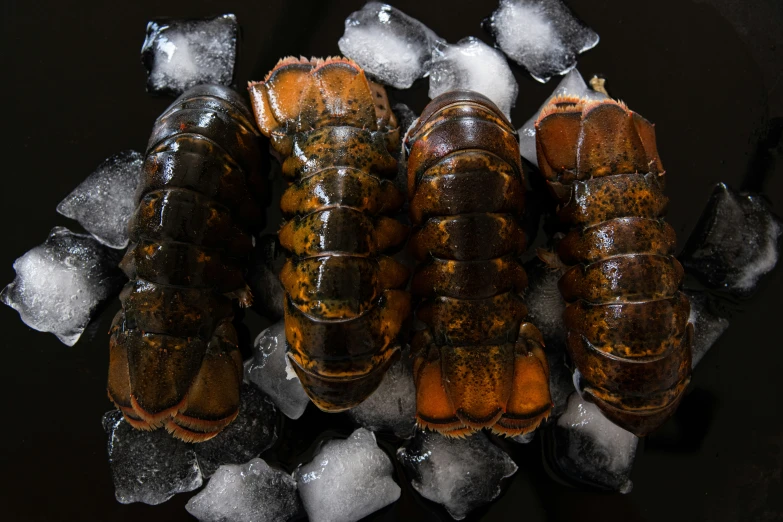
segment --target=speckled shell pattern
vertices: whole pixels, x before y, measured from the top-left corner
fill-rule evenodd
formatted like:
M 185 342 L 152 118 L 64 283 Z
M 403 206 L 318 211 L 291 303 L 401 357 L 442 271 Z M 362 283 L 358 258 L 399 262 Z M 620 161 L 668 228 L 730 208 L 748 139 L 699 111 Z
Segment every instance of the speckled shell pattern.
M 496 106 L 483 95 L 468 91 L 453 91 L 435 98 L 408 132 L 405 143 L 408 154 L 408 186 L 411 221 L 415 228 L 408 246 L 418 263 L 411 285 L 412 294 L 419 301 L 415 317 L 426 327 L 415 332 L 412 342 L 417 399 L 417 423 L 448 436 L 464 436 L 483 428 L 505 435 L 518 435 L 534 430 L 551 410 L 547 364 L 540 332 L 530 323 L 524 322 L 527 310 L 521 296 L 527 285 L 527 276 L 517 257 L 526 250 L 526 238 L 521 222 L 524 210 L 524 177 L 516 132 Z
M 264 185 L 260 173 L 264 157 L 249 109 L 237 93 L 223 86 L 203 85 L 186 91 L 156 120 L 143 164 L 136 211 L 129 224 L 130 246 L 120 265 L 130 280 L 121 293 L 122 308 L 115 317 L 111 329 L 108 394 L 132 426 L 147 430 L 163 427 L 182 440 L 196 443 L 210 439 L 238 415 L 242 362 L 234 327 L 232 298 L 237 297 L 246 306 L 252 298 L 243 279 L 252 245 L 251 229 L 261 225 L 263 214 L 257 202 Z
M 615 100 L 593 101 L 563 97 L 551 101 L 535 123 L 538 165 L 559 202 L 558 217 L 571 228 L 556 248 L 561 262 L 568 266 L 558 285 L 567 305 L 564 315 L 568 352 L 575 366 L 584 395 L 594 402 L 611 421 L 641 437 L 660 426 L 675 410 L 690 379 L 692 327 L 688 322 L 690 303 L 679 288 L 685 273 L 673 254 L 676 241 L 674 230 L 663 219 L 668 201 L 664 193 L 664 170 L 657 151 L 654 125 Z
M 409 229 L 391 216 L 403 205 L 404 197 L 390 180 L 397 174 L 396 152 L 400 144 L 399 129 L 383 88 L 367 79 L 362 69 L 348 59 L 309 59 L 283 58 L 263 82 L 251 83 L 249 89 L 258 128 L 270 138 L 273 150 L 281 162 L 283 175 L 290 183 L 280 202 L 285 221 L 279 232 L 279 241 L 290 254 L 279 276 L 285 291 L 285 324 L 289 358 L 310 399 L 324 411 L 341 411 L 359 404 L 376 389 L 399 349 L 398 334 L 410 311 L 410 296 L 404 289 L 410 276 L 408 270 L 385 253 L 404 244 Z

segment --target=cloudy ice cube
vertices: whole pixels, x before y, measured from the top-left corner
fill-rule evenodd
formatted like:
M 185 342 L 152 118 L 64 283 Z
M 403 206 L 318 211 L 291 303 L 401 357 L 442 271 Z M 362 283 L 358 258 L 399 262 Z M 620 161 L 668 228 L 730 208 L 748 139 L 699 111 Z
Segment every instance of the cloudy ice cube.
M 526 122 L 518 131 L 521 155 L 528 161 L 537 166 L 535 139 L 535 123 L 541 111 L 549 102 L 549 101 L 557 96 L 573 96 L 596 100 L 604 99 L 608 98 L 605 94 L 591 89 L 585 82 L 583 78 L 577 69 L 572 69 L 563 78 L 553 92 L 539 108 Z
M 489 20 L 489 28 L 501 50 L 510 58 L 527 69 L 536 80 L 545 82 L 555 75 L 564 74 L 575 67 L 578 54 L 594 47 L 599 41 L 599 36 L 582 22 L 559 0 L 500 0 L 500 4 Z
M 417 430 L 415 437 L 405 446 L 398 450 L 397 456 L 405 468 L 411 481 L 412 487 L 424 497 L 437 503 L 442 504 L 453 518 L 461 520 L 472 510 L 495 499 L 501 493 L 501 481 L 515 473 L 518 468 L 508 455 L 490 442 L 482 431 L 463 438 L 449 438 L 432 431 Z
M 713 288 L 722 288 L 740 297 L 746 297 L 752 294 L 760 277 L 772 270 L 778 261 L 778 240 L 781 233 L 781 223 L 771 212 L 768 206 L 759 195 L 750 193 L 737 193 L 720 182 L 715 188 L 709 201 L 679 258 L 686 271 Z
M 253 294 L 253 308 L 257 309 L 263 316 L 276 320 L 283 317 L 284 291 L 278 275 L 286 258 L 284 250 L 280 246 L 276 234 L 267 234 L 257 239 L 251 257 L 247 280 Z
M 140 181 L 143 155 L 129 149 L 107 159 L 84 181 L 65 198 L 57 207 L 57 212 L 78 222 L 100 242 L 113 248 L 122 249 L 128 245 L 128 222 L 136 207 L 136 191 Z
M 376 391 L 358 406 L 348 410 L 348 414 L 358 423 L 362 426 L 373 431 L 393 431 L 395 435 L 401 438 L 410 438 L 413 434 L 415 428 L 416 394 L 411 362 L 406 353 L 390 367 Z
M 442 40 L 435 33 L 420 22 L 389 5 L 377 2 L 369 2 L 360 10 L 352 13 L 345 21 L 345 31 L 338 43 L 341 53 L 355 61 L 372 77 L 383 83 L 399 89 L 409 88 L 415 80 L 426 75 L 433 48 L 436 43 Z
M 45 242 L 29 251 L 14 262 L 15 278 L 0 294 L 2 302 L 18 311 L 23 322 L 35 330 L 54 333 L 65 345 L 71 346 L 76 343 L 101 303 L 119 291 L 124 279 L 117 267 L 118 259 L 117 253 L 101 245 L 90 236 L 77 234 L 63 227 L 54 227 Z
M 400 487 L 392 480 L 393 468 L 391 460 L 377 445 L 374 434 L 363 428 L 355 430 L 347 440 L 332 440 L 326 443 L 309 463 L 300 466 L 296 473 L 297 482 L 304 507 L 311 522 L 351 522 L 356 521 L 394 502 L 400 497 Z
M 692 349 L 692 369 L 696 366 L 706 353 L 715 343 L 718 339 L 729 326 L 729 321 L 711 311 L 708 298 L 705 294 L 699 292 L 685 291 L 690 301 L 690 313 L 689 322 L 693 324 L 694 330 L 694 335 Z
M 531 431 L 531 432 L 524 434 L 511 437 L 512 440 L 518 443 L 522 444 L 526 444 L 530 443 L 534 439 L 536 431 Z
M 132 428 L 117 409 L 104 414 L 103 427 L 109 436 L 108 447 L 108 454 L 112 477 L 114 482 L 116 499 L 123 504 L 138 502 L 155 505 L 166 501 L 176 494 L 195 490 L 202 485 L 202 476 L 192 446 L 173 437 L 164 430 L 145 431 Z
M 203 522 L 284 522 L 295 516 L 301 510 L 296 488 L 296 483 L 292 476 L 280 470 L 272 468 L 262 459 L 256 458 L 242 465 L 223 465 L 218 468 L 203 490 L 189 500 L 186 506 L 187 511 Z
M 253 357 L 245 364 L 245 375 L 247 379 L 268 395 L 283 414 L 292 419 L 298 419 L 304 412 L 310 401 L 293 369 L 286 354 L 286 342 L 284 321 L 282 320 L 263 331 L 255 340 L 253 350 Z
M 429 82 L 429 98 L 433 99 L 443 93 L 455 90 L 469 90 L 478 92 L 486 96 L 495 103 L 504 115 L 510 120 L 510 110 L 515 104 L 518 91 L 518 85 L 504 55 L 475 37 L 466 37 L 453 45 L 445 44 L 437 45 L 432 55 Z
M 555 469 L 569 479 L 603 489 L 629 493 L 633 486 L 630 475 L 639 438 L 609 421 L 594 404 L 583 400 L 576 392 L 570 396 L 566 410 L 559 418 L 551 430 L 545 431 L 545 436 L 552 439 L 546 446 L 553 450 Z
M 227 464 L 240 464 L 258 456 L 276 442 L 279 416 L 272 401 L 252 385 L 242 384 L 240 390 L 240 405 L 238 417 L 211 440 L 193 445 L 202 473 L 206 477 L 211 476 L 220 465 Z
M 215 18 L 184 20 L 160 20 L 148 22 L 146 37 L 142 49 L 142 61 L 148 72 L 147 87 L 148 92 L 154 93 L 179 94 L 198 84 L 211 84 L 231 85 L 236 57 L 237 21 L 234 14 L 226 14 Z

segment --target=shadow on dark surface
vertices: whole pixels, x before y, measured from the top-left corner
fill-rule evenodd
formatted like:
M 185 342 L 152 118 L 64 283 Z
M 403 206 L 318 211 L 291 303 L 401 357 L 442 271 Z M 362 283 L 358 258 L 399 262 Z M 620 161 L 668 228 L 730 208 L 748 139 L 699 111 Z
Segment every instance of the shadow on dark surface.
M 12 261 L 43 240 L 54 225 L 76 225 L 55 213 L 56 204 L 108 156 L 126 148 L 144 149 L 153 121 L 171 100 L 147 95 L 139 53 L 147 20 L 162 16 L 194 18 L 234 11 L 242 27 L 236 85 L 263 78 L 281 56 L 292 55 L 334 55 L 345 17 L 364 2 L 215 2 L 178 0 L 117 5 L 96 2 L 35 4 L 10 1 L 3 5 L 2 25 L 5 114 L 4 204 L 0 209 L 5 231 L 0 270 L 4 283 L 13 280 Z M 780 51 L 781 4 L 776 0 L 749 3 L 736 0 L 638 2 L 571 0 L 569 6 L 602 36 L 599 45 L 579 58 L 582 75 L 604 74 L 610 92 L 656 124 L 660 152 L 668 174 L 669 218 L 683 246 L 716 182 L 764 192 L 776 214 L 783 214 L 783 166 L 780 161 L 783 100 Z M 471 514 L 467 520 L 694 521 L 776 520 L 783 516 L 783 421 L 781 417 L 783 354 L 777 329 L 783 284 L 780 266 L 764 279 L 756 295 L 733 310 L 730 328 L 696 368 L 689 394 L 673 419 L 640 447 L 632 477 L 635 487 L 629 495 L 613 495 L 574 489 L 553 481 L 543 469 L 539 437 L 526 446 L 503 441 L 520 469 L 496 502 Z M 109 324 L 119 305 L 111 303 L 82 340 L 70 349 L 50 335 L 32 331 L 7 307 L 0 308 L 4 343 L 0 387 L 6 428 L 0 435 L 4 521 L 75 520 L 84 521 L 193 520 L 183 507 L 191 494 L 179 495 L 159 506 L 120 505 L 114 499 L 100 418 L 111 406 L 105 395 Z M 418 2 L 405 0 L 393 3 L 452 42 L 470 34 L 489 42 L 479 23 L 496 7 L 496 2 Z M 311 408 L 302 420 L 286 423 L 278 448 L 286 457 L 279 462 L 288 470 L 311 453 L 314 444 L 327 430 L 345 436 L 353 429 L 347 417 L 324 414 Z M 395 460 L 402 496 L 397 503 L 367 518 L 374 520 L 450 520 L 441 507 L 416 496 Z M 557 80 L 541 85 L 512 63 L 521 92 L 511 118 L 519 127 L 550 93 Z M 421 80 L 410 91 L 391 91 L 392 102 L 403 101 L 419 113 L 426 103 L 427 80 Z M 243 342 L 249 343 L 268 322 L 248 311 Z M 281 216 L 274 204 L 268 211 L 266 232 L 276 232 Z M 382 448 L 393 457 L 393 440 L 380 436 Z

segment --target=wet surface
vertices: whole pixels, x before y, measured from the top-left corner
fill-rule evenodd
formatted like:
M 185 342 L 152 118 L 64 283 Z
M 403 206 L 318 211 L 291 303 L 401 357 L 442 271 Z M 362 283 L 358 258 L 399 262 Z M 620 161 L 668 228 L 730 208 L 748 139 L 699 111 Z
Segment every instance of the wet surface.
M 282 55 L 335 55 L 345 17 L 364 2 L 200 2 L 192 1 L 138 2 L 121 7 L 88 2 L 45 6 L 8 2 L 3 5 L 2 31 L 5 113 L 4 202 L 0 214 L 6 235 L 0 261 L 0 283 L 13 280 L 12 260 L 41 242 L 55 224 L 79 228 L 55 212 L 56 205 L 108 156 L 125 149 L 143 150 L 155 119 L 172 99 L 147 95 L 139 54 L 147 20 L 162 17 L 199 17 L 234 12 L 241 26 L 236 85 L 261 79 Z M 776 214 L 783 215 L 783 83 L 781 64 L 783 6 L 776 0 L 749 3 L 732 0 L 638 2 L 571 0 L 568 6 L 602 37 L 598 46 L 579 57 L 579 69 L 587 79 L 597 72 L 606 77 L 608 91 L 656 124 L 659 151 L 667 172 L 668 220 L 677 232 L 679 253 L 718 180 L 738 190 L 763 191 Z M 558 520 L 693 521 L 776 520 L 783 512 L 783 421 L 781 411 L 783 357 L 778 329 L 783 281 L 779 265 L 750 299 L 725 302 L 732 324 L 695 370 L 691 386 L 674 417 L 640 444 L 632 474 L 634 489 L 629 495 L 610 495 L 571 488 L 549 478 L 542 464 L 540 437 L 525 446 L 501 440 L 520 468 L 497 501 L 471 514 L 467 520 Z M 109 324 L 120 303 L 116 299 L 72 348 L 61 345 L 54 336 L 29 330 L 9 307 L 0 307 L 3 337 L 0 389 L 5 427 L 0 436 L 2 519 L 15 520 L 193 520 L 183 507 L 191 494 L 182 494 L 159 506 L 117 504 L 106 457 L 101 417 L 111 406 L 105 394 Z M 394 5 L 425 23 L 451 43 L 471 34 L 491 43 L 479 23 L 495 9 L 496 2 L 431 2 L 397 1 Z M 347 436 L 353 429 L 347 416 L 311 411 L 282 427 L 279 462 L 289 467 L 309 459 L 323 430 Z M 403 481 L 400 501 L 372 515 L 370 520 L 450 520 L 443 509 L 415 495 L 395 460 L 396 478 Z M 556 86 L 556 79 L 541 85 L 514 64 L 520 95 L 511 114 L 514 126 L 521 126 Z M 424 79 L 405 92 L 390 90 L 391 103 L 403 102 L 419 113 L 427 103 L 428 82 Z M 251 311 L 245 313 L 245 348 L 268 322 Z M 280 215 L 274 203 L 268 214 L 268 231 L 277 231 Z M 379 437 L 379 445 L 393 457 L 393 439 Z

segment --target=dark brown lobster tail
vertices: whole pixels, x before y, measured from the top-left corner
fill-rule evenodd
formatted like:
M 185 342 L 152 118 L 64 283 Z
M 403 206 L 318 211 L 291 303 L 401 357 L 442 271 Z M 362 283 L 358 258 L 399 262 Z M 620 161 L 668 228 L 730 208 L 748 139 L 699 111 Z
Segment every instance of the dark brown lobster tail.
M 139 205 L 129 225 L 130 246 L 120 265 L 130 280 L 121 294 L 122 310 L 115 316 L 111 331 L 108 394 L 133 427 L 150 430 L 163 426 L 179 439 L 199 442 L 213 437 L 234 419 L 238 412 L 242 362 L 237 343 L 231 298 L 238 297 L 244 306 L 252 299 L 244 280 L 245 264 L 253 243 L 248 229 L 261 223 L 262 213 L 254 197 L 263 188 L 259 172 L 262 156 L 250 112 L 236 93 L 224 87 L 203 85 L 189 90 L 174 102 L 155 123 L 143 167 Z
M 674 256 L 675 232 L 663 219 L 668 199 L 663 195 L 664 171 L 657 151 L 653 125 L 621 103 L 611 100 L 597 102 L 561 96 L 552 100 L 535 123 L 538 163 L 560 205 L 558 217 L 572 228 L 557 248 L 561 261 L 570 266 L 558 284 L 567 304 L 564 316 L 568 334 L 567 346 L 570 355 L 581 376 L 585 393 L 613 422 L 642 437 L 663 423 L 674 412 L 690 379 L 692 325 L 688 324 L 690 302 L 679 290 L 684 271 Z
M 391 153 L 400 147 L 399 129 L 382 87 L 367 80 L 363 71 L 349 59 L 331 58 L 325 60 L 288 58 L 281 60 L 264 81 L 249 84 L 256 121 L 262 133 L 268 136 L 281 161 L 283 174 L 292 182 L 280 200 L 286 222 L 279 231 L 280 244 L 291 254 L 279 276 L 286 292 L 285 313 L 286 336 L 292 365 L 312 401 L 324 411 L 339 411 L 358 405 L 378 387 L 398 348 L 396 342 L 400 329 L 410 310 L 409 295 L 404 291 L 409 275 L 406 268 L 382 253 L 403 243 L 409 230 L 386 214 L 400 210 L 404 197 L 389 180 L 397 174 L 397 163 Z
M 412 294 L 422 299 L 416 315 L 427 327 L 414 335 L 412 346 L 415 357 L 414 375 L 417 388 L 417 421 L 421 425 L 452 436 L 462 436 L 486 427 L 505 435 L 519 435 L 535 429 L 551 410 L 547 362 L 543 350 L 541 333 L 531 324 L 523 321 L 528 312 L 520 296 L 527 285 L 526 273 L 517 259 L 527 246 L 520 220 L 524 209 L 524 180 L 516 132 L 491 100 L 475 92 L 455 91 L 438 97 L 429 104 L 406 138 L 406 147 L 409 151 L 408 176 L 411 220 L 417 228 L 410 242 L 411 251 L 420 263 L 412 280 Z

